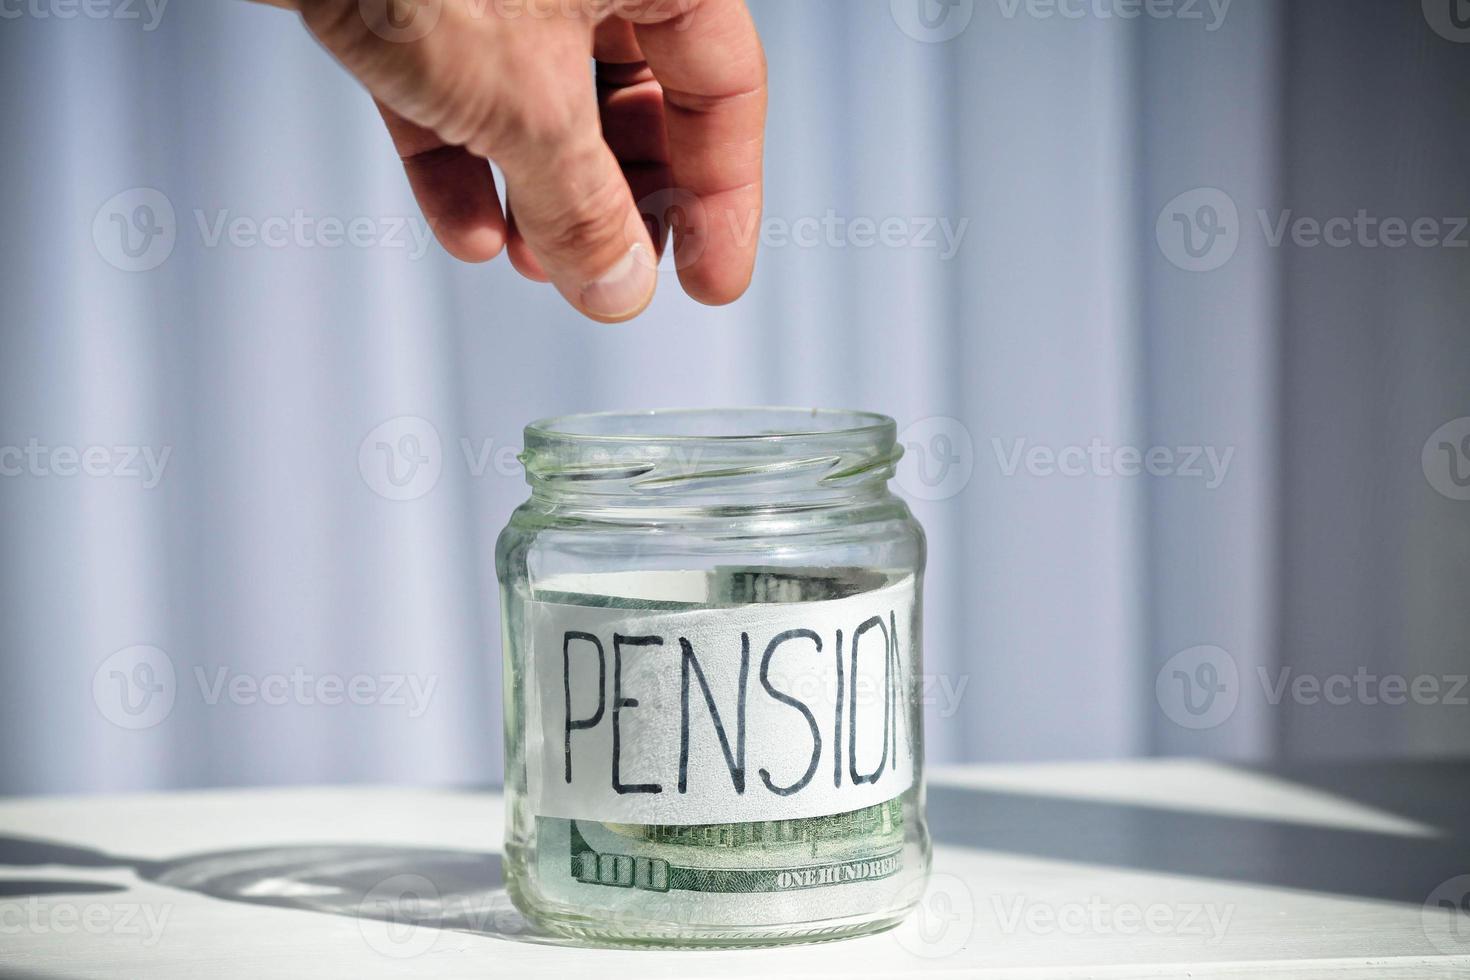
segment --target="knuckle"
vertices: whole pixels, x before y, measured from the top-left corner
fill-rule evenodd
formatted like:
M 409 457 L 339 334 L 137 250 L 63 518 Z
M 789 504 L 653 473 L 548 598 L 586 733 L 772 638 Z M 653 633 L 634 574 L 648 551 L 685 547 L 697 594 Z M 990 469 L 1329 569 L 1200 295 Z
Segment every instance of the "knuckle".
M 457 78 L 441 84 L 445 125 L 456 128 L 454 136 L 442 134 L 466 145 L 472 152 L 513 165 L 522 160 L 528 166 L 540 166 L 581 130 L 596 126 L 596 104 L 568 82 L 566 73 L 522 47 L 506 47 L 494 72 L 474 71 L 477 81 L 467 82 L 462 71 Z M 504 79 L 516 79 L 514 85 L 506 85 Z
M 625 190 L 610 178 L 599 183 L 595 189 L 576 198 L 548 224 L 545 247 L 554 254 L 570 256 L 604 255 L 610 250 L 626 248 L 629 244 L 625 226 L 626 211 Z
M 413 111 L 421 124 L 431 129 L 448 143 L 465 146 L 472 151 L 486 156 L 486 144 L 494 142 L 496 120 L 502 116 L 495 85 L 491 84 L 475 68 L 454 64 L 438 57 L 423 60 L 415 74 L 421 84 Z
M 532 161 L 545 159 L 555 153 L 556 148 L 566 143 L 583 128 L 592 126 L 594 122 L 589 113 L 571 99 L 561 96 L 556 85 L 539 86 L 541 96 L 535 99 L 519 98 L 500 108 L 488 129 L 492 132 L 489 138 L 501 145 L 502 152 L 521 155 Z

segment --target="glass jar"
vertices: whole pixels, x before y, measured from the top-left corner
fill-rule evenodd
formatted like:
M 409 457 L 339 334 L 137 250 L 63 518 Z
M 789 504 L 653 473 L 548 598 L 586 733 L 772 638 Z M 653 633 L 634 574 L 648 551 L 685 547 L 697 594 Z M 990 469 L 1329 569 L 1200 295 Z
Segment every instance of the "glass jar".
M 532 922 L 558 935 L 617 945 L 738 946 L 836 939 L 897 925 L 920 897 L 929 870 L 930 844 L 924 819 L 920 696 L 923 533 L 905 504 L 887 489 L 901 454 L 891 418 L 846 411 L 756 409 L 597 414 L 539 422 L 526 428 L 524 462 L 532 497 L 514 513 L 497 546 L 504 654 L 507 890 Z

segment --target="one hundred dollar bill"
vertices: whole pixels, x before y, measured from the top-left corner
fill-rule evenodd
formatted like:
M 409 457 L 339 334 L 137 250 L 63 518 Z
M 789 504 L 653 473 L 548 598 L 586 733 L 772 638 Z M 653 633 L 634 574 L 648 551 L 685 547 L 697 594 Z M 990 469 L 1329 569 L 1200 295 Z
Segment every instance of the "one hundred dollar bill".
M 734 920 L 753 924 L 796 921 L 841 915 L 840 906 L 850 903 L 855 910 L 871 907 L 871 891 L 904 868 L 903 802 L 898 800 L 828 817 L 751 823 L 678 826 L 605 824 L 592 821 L 538 818 L 539 879 L 551 898 L 575 905 L 667 920 L 718 921 L 722 909 Z

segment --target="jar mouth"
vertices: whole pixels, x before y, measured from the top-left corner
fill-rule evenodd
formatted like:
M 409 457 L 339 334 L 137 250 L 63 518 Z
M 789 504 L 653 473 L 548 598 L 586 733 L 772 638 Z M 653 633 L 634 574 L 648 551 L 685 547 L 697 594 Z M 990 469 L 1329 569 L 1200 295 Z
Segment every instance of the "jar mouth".
M 540 420 L 526 427 L 527 444 L 538 437 L 548 440 L 605 440 L 632 443 L 719 440 L 790 440 L 850 436 L 881 436 L 886 432 L 896 434 L 896 423 L 889 417 L 873 412 L 816 408 L 759 407 L 726 409 L 676 409 L 576 414 Z
M 736 408 L 605 412 L 552 418 L 533 423 L 526 428 L 524 462 L 528 482 L 538 490 L 584 494 L 642 496 L 674 494 L 750 495 L 757 493 L 839 492 L 858 484 L 887 483 L 901 455 L 895 421 L 881 414 L 848 410 L 785 408 Z

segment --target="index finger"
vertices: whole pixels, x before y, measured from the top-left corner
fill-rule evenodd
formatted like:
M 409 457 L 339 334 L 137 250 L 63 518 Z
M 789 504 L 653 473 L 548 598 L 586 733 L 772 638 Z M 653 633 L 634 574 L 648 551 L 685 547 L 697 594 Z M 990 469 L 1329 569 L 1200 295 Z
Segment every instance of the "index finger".
M 767 95 L 765 55 L 745 0 L 625 0 L 616 5 L 619 15 L 635 23 L 637 38 L 648 64 L 663 89 L 672 178 L 676 191 L 697 201 L 675 226 L 675 251 L 681 283 L 692 297 L 707 304 L 728 304 L 746 291 L 753 273 L 762 209 L 762 171 Z

